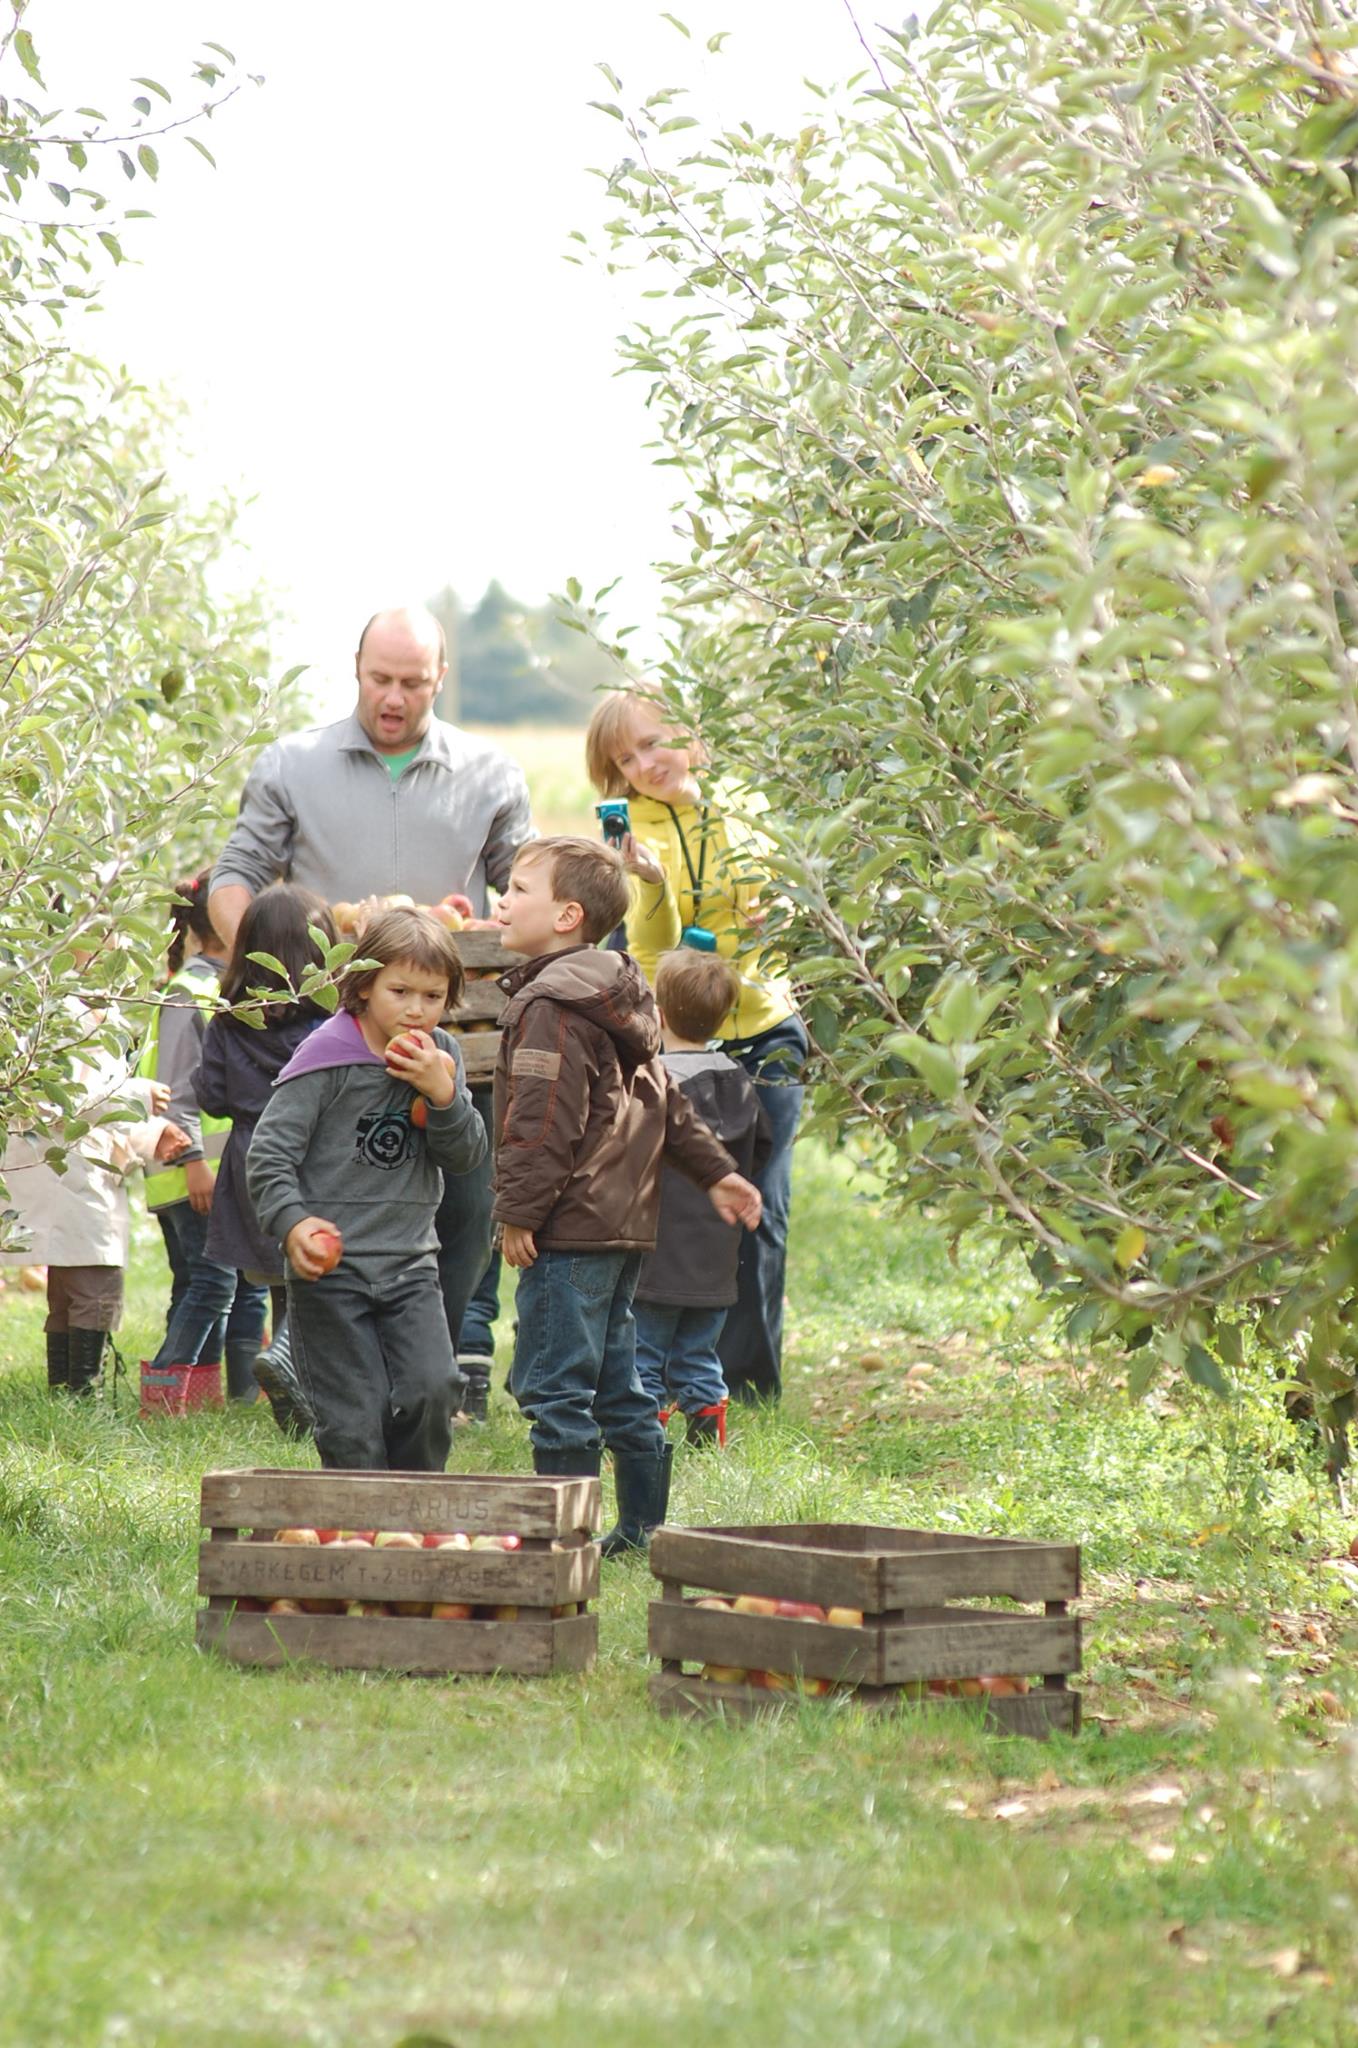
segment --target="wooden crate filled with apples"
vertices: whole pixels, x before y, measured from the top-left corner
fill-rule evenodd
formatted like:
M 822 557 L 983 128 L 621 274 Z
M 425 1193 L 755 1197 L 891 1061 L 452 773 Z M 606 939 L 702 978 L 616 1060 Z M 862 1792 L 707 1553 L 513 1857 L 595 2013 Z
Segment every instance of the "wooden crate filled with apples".
M 649 1608 L 649 1648 L 662 1666 L 650 1679 L 650 1696 L 661 1712 L 691 1716 L 720 1712 L 739 1718 L 771 1710 L 797 1697 L 847 1693 L 868 1706 L 891 1708 L 908 1701 L 984 1701 L 988 1719 L 1009 1732 L 1040 1737 L 1079 1729 L 1079 1695 L 1067 1682 L 1081 1664 L 1080 1622 L 1067 1611 L 1080 1590 L 1079 1546 L 847 1524 L 658 1529 L 651 1540 L 650 1563 L 662 1592 Z
M 452 893 L 436 905 L 415 904 L 409 896 L 399 894 L 367 899 L 361 903 L 338 902 L 330 907 L 340 938 L 359 940 L 366 919 L 379 910 L 394 908 L 418 909 L 430 913 L 452 933 L 466 975 L 462 1000 L 444 1022 L 460 1046 L 467 1083 L 487 1086 L 493 1078 L 500 1042 L 499 1021 L 507 1000 L 497 978 L 523 957 L 503 948 L 495 921 L 475 918 L 468 898 Z
M 197 1616 L 198 1645 L 239 1662 L 277 1667 L 300 1657 L 338 1667 L 428 1674 L 505 1672 L 529 1676 L 588 1669 L 597 1651 L 597 1620 L 588 1605 L 598 1592 L 600 1489 L 597 1478 L 556 1479 L 274 1469 L 209 1472 L 202 1480 L 198 1590 L 207 1599 Z

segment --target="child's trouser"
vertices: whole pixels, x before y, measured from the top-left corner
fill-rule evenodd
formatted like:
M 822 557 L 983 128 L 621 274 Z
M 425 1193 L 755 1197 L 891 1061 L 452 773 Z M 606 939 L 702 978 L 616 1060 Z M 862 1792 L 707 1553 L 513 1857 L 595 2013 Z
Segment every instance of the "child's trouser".
M 637 1377 L 632 1298 L 642 1262 L 639 1254 L 616 1252 L 580 1254 L 547 1250 L 519 1274 L 516 1304 L 518 1327 L 509 1388 L 530 1421 L 533 1450 L 554 1458 L 567 1454 L 597 1455 L 601 1437 L 609 1451 L 624 1457 L 660 1458 L 665 1446 L 655 1404 Z
M 124 1269 L 120 1266 L 60 1266 L 48 1265 L 46 1282 L 48 1310 L 43 1329 L 49 1333 L 66 1333 L 77 1328 L 107 1332 L 116 1328 L 121 1317 L 124 1295 Z
M 444 1471 L 451 1442 L 451 1420 L 460 1387 L 433 1255 L 424 1261 L 371 1278 L 346 1260 L 317 1282 L 288 1278 L 288 1321 L 294 1370 L 316 1414 L 315 1439 L 322 1465 L 333 1468 Z
M 152 1370 L 163 1370 L 166 1366 L 208 1362 L 221 1357 L 223 1344 L 258 1347 L 263 1331 L 268 1299 L 266 1288 L 249 1282 L 234 1270 L 206 1259 L 204 1248 L 209 1220 L 184 1201 L 157 1212 L 175 1280 L 165 1338 L 151 1363 Z
M 727 1309 L 634 1302 L 633 1311 L 636 1327 L 636 1357 L 639 1378 L 659 1409 L 677 1405 L 686 1417 L 722 1404 L 728 1395 L 716 1349 L 726 1320 Z

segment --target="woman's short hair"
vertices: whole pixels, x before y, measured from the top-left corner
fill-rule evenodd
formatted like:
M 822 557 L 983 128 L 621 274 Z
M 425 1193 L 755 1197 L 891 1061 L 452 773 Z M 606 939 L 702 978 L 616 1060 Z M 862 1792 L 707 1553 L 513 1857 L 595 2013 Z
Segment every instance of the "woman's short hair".
M 357 936 L 358 957 L 378 963 L 377 967 L 345 971 L 338 984 L 340 1005 L 353 1015 L 361 1011 L 380 968 L 405 963 L 431 974 L 448 977 L 448 1008 L 454 1008 L 461 998 L 464 984 L 463 965 L 450 932 L 427 912 L 398 908 L 377 913 Z
M 651 712 L 666 725 L 675 723 L 673 712 L 655 685 L 642 682 L 624 690 L 611 691 L 601 696 L 589 721 L 585 741 L 586 768 L 591 783 L 606 799 L 627 796 L 632 787 L 614 759 L 625 739 L 631 720 L 640 712 Z M 682 742 L 699 764 L 706 758 L 695 733 Z

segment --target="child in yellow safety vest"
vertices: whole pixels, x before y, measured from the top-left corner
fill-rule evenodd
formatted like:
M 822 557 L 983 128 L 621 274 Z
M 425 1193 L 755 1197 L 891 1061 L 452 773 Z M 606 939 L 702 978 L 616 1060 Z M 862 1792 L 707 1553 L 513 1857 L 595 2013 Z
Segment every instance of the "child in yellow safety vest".
M 206 1256 L 206 1243 L 218 1164 L 231 1125 L 228 1118 L 203 1116 L 192 1089 L 208 1016 L 214 1007 L 226 951 L 208 916 L 209 868 L 189 880 L 177 885 L 171 907 L 173 934 L 167 962 L 170 971 L 154 1013 L 139 1068 L 140 1076 L 169 1086 L 168 1117 L 190 1136 L 190 1149 L 171 1166 L 147 1172 L 146 1199 L 162 1230 L 172 1278 L 165 1338 L 146 1371 L 152 1376 L 174 1366 L 200 1366 L 219 1362 L 225 1349 L 229 1397 L 252 1402 L 259 1397 L 253 1369 L 263 1333 L 268 1289 L 250 1283 L 233 1268 L 217 1265 Z

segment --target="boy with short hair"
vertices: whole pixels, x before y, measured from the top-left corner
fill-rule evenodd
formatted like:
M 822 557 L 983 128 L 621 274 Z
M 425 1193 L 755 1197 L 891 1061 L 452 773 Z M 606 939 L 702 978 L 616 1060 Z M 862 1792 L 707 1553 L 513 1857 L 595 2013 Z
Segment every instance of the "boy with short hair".
M 459 1383 L 439 1285 L 435 1217 L 443 1192 L 443 1173 L 469 1173 L 485 1158 L 486 1132 L 465 1088 L 458 1045 L 437 1023 L 462 992 L 462 967 L 450 934 L 427 913 L 396 909 L 374 917 L 361 934 L 360 953 L 378 966 L 346 971 L 339 984 L 340 1010 L 306 1039 L 280 1074 L 251 1142 L 247 1163 L 249 1193 L 263 1230 L 282 1240 L 289 1264 L 288 1315 L 294 1365 L 316 1415 L 315 1441 L 324 1467 L 443 1471 Z
M 663 1170 L 656 1249 L 643 1264 L 634 1299 L 639 1377 L 661 1413 L 676 1405 L 686 1417 L 688 1443 L 725 1443 L 727 1390 L 717 1350 L 729 1307 L 736 1301 L 740 1242 L 690 1184 L 668 1167 Z M 728 959 L 684 948 L 661 955 L 653 983 L 662 1032 L 664 1066 L 746 1179 L 758 1179 L 770 1151 L 770 1128 L 751 1078 L 732 1058 L 709 1045 L 739 999 L 740 978 Z
M 625 916 L 630 886 L 617 853 L 591 840 L 555 837 L 521 848 L 495 912 L 505 946 L 530 956 L 501 979 L 508 996 L 495 1079 L 496 1215 L 506 1262 L 520 1269 L 517 1336 L 510 1388 L 531 1420 L 534 1467 L 539 1474 L 597 1474 L 601 1440 L 613 1455 L 619 1520 L 602 1545 L 605 1555 L 644 1547 L 667 1507 L 671 1450 L 637 1374 L 631 1301 L 643 1256 L 654 1247 L 662 1157 L 701 1186 L 723 1223 L 757 1227 L 760 1198 L 664 1070 L 654 1001 L 634 960 L 597 945 Z

